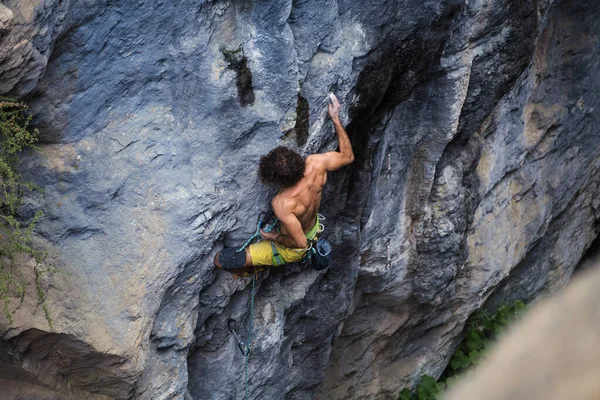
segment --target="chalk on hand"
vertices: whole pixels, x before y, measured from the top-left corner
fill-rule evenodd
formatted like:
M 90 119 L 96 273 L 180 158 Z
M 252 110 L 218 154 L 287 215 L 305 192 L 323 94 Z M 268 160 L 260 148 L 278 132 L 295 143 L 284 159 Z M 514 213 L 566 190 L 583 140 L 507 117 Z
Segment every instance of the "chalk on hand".
M 336 96 L 332 93 L 330 91 L 329 95 L 328 95 L 331 102 L 334 103 L 336 99 Z

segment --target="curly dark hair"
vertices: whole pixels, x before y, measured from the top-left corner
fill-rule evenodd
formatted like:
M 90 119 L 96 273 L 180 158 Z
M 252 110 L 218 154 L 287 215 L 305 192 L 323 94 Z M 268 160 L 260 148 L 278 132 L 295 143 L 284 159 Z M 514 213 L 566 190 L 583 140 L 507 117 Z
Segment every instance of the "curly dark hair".
M 305 161 L 303 157 L 295 151 L 283 146 L 279 146 L 271 151 L 267 154 L 261 157 L 259 167 L 259 174 L 261 181 L 265 184 L 273 184 L 285 187 L 293 186 L 303 178 L 305 169 Z

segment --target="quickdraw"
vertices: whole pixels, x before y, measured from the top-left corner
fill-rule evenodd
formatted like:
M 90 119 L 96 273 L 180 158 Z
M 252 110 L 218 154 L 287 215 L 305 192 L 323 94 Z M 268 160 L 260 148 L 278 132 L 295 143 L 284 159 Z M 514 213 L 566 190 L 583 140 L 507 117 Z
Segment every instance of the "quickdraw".
M 233 326 L 237 321 L 234 319 L 229 319 L 228 322 L 228 327 L 229 331 L 233 334 L 236 341 L 239 349 L 242 354 L 242 355 L 246 356 L 249 352 L 250 348 L 250 346 L 243 342 Z

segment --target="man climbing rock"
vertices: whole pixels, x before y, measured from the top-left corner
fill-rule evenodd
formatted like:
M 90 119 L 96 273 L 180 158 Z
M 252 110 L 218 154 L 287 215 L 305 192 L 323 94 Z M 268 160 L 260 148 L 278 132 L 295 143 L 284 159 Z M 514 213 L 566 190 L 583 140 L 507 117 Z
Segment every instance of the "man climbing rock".
M 321 230 L 318 213 L 321 201 L 322 191 L 327 179 L 327 172 L 334 171 L 349 164 L 355 159 L 349 138 L 340 121 L 339 116 L 340 105 L 335 95 L 330 94 L 329 115 L 333 122 L 339 145 L 339 151 L 309 155 L 306 159 L 291 149 L 281 146 L 274 149 L 260 159 L 259 174 L 261 181 L 265 184 L 274 184 L 281 187 L 271 203 L 275 214 L 279 221 L 277 232 L 259 231 L 264 240 L 251 245 L 241 252 L 226 248 L 217 253 L 214 262 L 217 267 L 236 272 L 249 267 L 275 266 L 299 261 L 306 255 L 310 242 L 315 240 Z

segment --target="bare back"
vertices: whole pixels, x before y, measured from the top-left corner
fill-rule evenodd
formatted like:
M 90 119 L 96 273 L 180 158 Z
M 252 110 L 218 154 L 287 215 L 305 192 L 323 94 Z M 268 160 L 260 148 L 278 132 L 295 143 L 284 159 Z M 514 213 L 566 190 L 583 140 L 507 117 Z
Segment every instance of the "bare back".
M 326 163 L 320 158 L 324 155 L 315 154 L 311 155 L 306 158 L 306 167 L 304 177 L 296 184 L 290 187 L 282 188 L 272 201 L 272 205 L 276 214 L 283 208 L 289 210 L 300 222 L 303 232 L 307 233 L 313 228 L 320 205 L 322 196 L 322 190 L 327 180 L 327 176 Z M 287 233 L 283 225 L 281 228 L 283 234 Z

